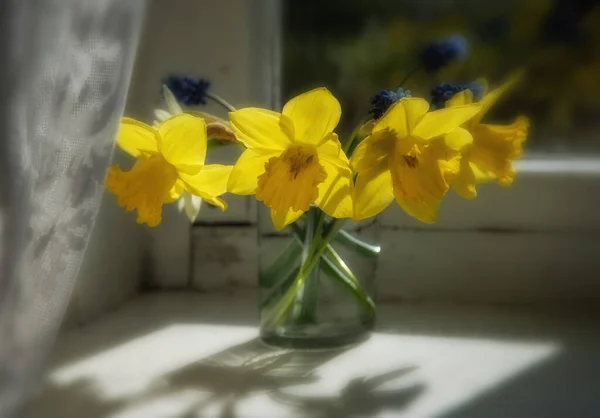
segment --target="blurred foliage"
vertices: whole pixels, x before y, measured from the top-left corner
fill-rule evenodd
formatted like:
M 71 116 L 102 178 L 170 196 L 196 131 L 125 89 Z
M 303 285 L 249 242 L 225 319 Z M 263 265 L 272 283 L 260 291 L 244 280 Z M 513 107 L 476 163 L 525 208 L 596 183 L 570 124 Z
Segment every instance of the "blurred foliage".
M 415 73 L 404 87 L 410 89 L 413 95 L 428 98 L 431 87 L 440 82 L 466 83 L 482 77 L 493 87 L 517 69 L 525 68 L 526 75 L 521 85 L 492 113 L 492 119 L 504 121 L 522 112 L 533 119 L 534 133 L 530 143 L 550 148 L 563 144 L 600 147 L 599 123 L 600 109 L 600 0 L 508 0 L 489 2 L 477 0 L 430 1 L 346 0 L 287 0 L 285 9 L 284 98 L 313 87 L 326 84 L 342 103 L 344 113 L 342 129 L 346 131 L 367 115 L 370 98 L 381 89 L 396 89 L 407 74 L 417 66 L 417 54 L 427 43 L 451 34 L 460 33 L 469 41 L 469 55 L 464 61 L 454 63 L 431 77 L 420 71 Z

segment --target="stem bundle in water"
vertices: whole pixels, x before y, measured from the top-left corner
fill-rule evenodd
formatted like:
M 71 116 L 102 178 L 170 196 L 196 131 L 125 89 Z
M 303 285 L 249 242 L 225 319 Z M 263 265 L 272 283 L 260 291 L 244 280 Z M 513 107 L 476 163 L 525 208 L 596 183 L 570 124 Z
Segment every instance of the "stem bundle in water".
M 350 292 L 367 311 L 370 316 L 374 316 L 375 306 L 370 297 L 364 292 L 355 276 L 331 246 L 330 242 L 340 231 L 344 223 L 344 219 L 334 219 L 324 230 L 325 216 L 323 212 L 313 208 L 307 216 L 307 220 L 303 243 L 306 250 L 307 244 L 311 243 L 307 254 L 293 283 L 264 319 L 265 325 L 278 326 L 285 322 L 289 313 L 293 313 L 292 317 L 303 323 L 314 323 L 316 319 L 316 311 L 319 285 L 318 270 L 317 266 L 323 260 L 330 267 L 325 267 Z M 296 235 L 303 234 L 299 226 L 293 224 Z M 314 220 L 315 214 L 319 214 L 315 226 Z M 311 231 L 319 231 L 318 236 Z M 314 272 L 314 277 L 310 275 Z

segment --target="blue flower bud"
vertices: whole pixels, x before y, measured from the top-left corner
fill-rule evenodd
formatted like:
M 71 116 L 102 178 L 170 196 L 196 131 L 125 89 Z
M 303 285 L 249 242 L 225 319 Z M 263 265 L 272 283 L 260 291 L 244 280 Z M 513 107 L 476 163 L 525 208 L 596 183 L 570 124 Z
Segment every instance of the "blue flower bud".
M 421 63 L 426 72 L 431 73 L 435 72 L 453 61 L 463 59 L 466 57 L 468 50 L 467 41 L 462 35 L 453 35 L 451 36 L 439 41 L 431 43 L 424 48 L 419 55 Z
M 395 91 L 387 90 L 382 90 L 370 100 L 372 106 L 368 113 L 376 120 L 380 118 L 387 110 L 391 105 L 402 98 L 406 97 L 410 97 L 410 90 L 404 90 L 401 88 Z
M 483 86 L 476 82 L 474 82 L 467 84 L 461 84 L 443 83 L 436 86 L 431 90 L 431 104 L 437 108 L 442 108 L 445 106 L 445 102 L 451 99 L 455 94 L 468 89 L 473 93 L 474 100 L 477 101 L 481 99 L 484 92 Z
M 186 106 L 195 106 L 201 104 L 206 105 L 206 93 L 210 85 L 210 82 L 200 78 L 192 76 L 183 76 L 171 75 L 164 80 L 164 83 L 174 95 L 178 102 Z

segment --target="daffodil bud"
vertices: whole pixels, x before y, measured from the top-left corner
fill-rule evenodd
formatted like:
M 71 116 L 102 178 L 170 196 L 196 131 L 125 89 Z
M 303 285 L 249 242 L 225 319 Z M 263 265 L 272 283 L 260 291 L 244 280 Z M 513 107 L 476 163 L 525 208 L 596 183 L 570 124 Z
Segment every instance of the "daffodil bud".
M 207 124 L 207 134 L 208 138 L 215 138 L 221 141 L 237 141 L 235 134 L 231 128 L 228 124 L 217 122 L 212 122 Z

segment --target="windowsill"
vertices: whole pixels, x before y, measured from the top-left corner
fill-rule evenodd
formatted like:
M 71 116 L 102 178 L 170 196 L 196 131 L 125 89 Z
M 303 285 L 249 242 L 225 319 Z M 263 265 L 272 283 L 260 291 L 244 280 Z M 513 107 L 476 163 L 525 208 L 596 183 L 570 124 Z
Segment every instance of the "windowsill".
M 27 418 L 134 417 L 249 417 L 328 416 L 476 418 L 495 417 L 594 417 L 600 415 L 600 403 L 596 391 L 600 383 L 600 340 L 597 333 L 600 320 L 582 317 L 535 313 L 511 309 L 385 304 L 381 306 L 378 330 L 367 342 L 345 351 L 333 352 L 281 352 L 257 342 L 256 296 L 251 293 L 222 294 L 158 293 L 141 296 L 119 310 L 88 326 L 71 331 L 61 336 L 43 389 L 28 410 Z
M 585 175 L 600 176 L 600 156 L 592 156 L 584 154 L 556 154 L 536 153 L 534 152 L 525 154 L 525 158 L 515 162 L 515 167 L 520 175 L 537 174 L 566 175 Z

